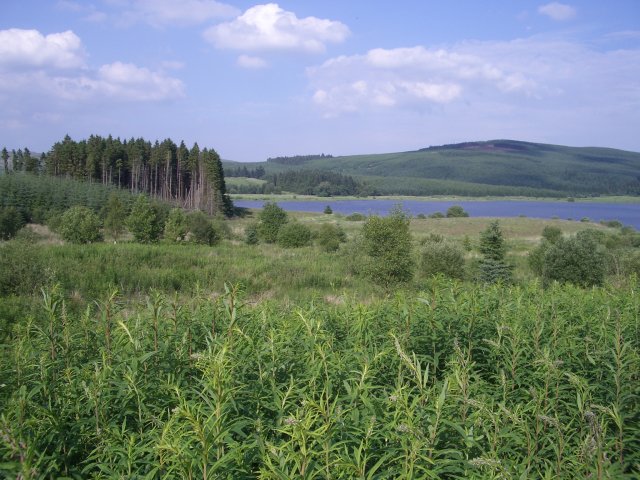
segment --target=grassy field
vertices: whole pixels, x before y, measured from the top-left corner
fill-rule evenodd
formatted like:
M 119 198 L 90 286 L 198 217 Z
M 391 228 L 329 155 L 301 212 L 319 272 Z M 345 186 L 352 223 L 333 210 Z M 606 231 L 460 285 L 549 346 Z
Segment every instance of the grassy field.
M 640 475 L 640 302 L 636 278 L 615 279 L 601 288 L 584 289 L 555 284 L 544 290 L 527 267 L 526 257 L 547 225 L 558 226 L 566 236 L 589 227 L 613 235 L 619 231 L 583 222 L 513 218 L 500 220 L 508 245 L 507 260 L 515 266 L 515 285 L 485 285 L 473 280 L 479 235 L 492 219 L 478 218 L 411 219 L 410 228 L 417 261 L 423 239 L 439 234 L 466 248 L 467 273 L 465 282 L 417 274 L 410 283 L 392 288 L 377 286 L 359 271 L 358 237 L 363 223 L 337 215 L 290 212 L 289 217 L 316 230 L 325 222 L 341 226 L 348 238 L 336 253 L 326 253 L 315 245 L 288 250 L 272 244 L 246 245 L 243 231 L 255 219 L 256 211 L 245 217 L 228 221 L 230 236 L 214 246 L 162 243 L 147 245 L 130 242 L 68 245 L 44 226 L 29 226 L 34 234 L 0 244 L 0 393 L 0 477 L 28 479 L 54 478 L 221 479 L 456 479 L 553 478 L 634 479 Z

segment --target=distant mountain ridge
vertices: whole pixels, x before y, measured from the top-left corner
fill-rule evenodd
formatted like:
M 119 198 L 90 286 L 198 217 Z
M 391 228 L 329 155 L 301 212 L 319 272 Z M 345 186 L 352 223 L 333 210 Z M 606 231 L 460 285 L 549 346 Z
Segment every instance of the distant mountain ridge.
M 428 195 L 515 195 L 555 197 L 563 196 L 618 195 L 640 195 L 640 153 L 601 147 L 573 147 L 499 139 L 428 147 L 415 151 L 383 154 L 313 157 L 300 164 L 288 164 L 273 162 L 256 162 L 252 163 L 224 162 L 225 167 L 245 166 L 249 168 L 261 166 L 270 174 L 296 170 L 325 170 L 353 177 L 366 183 L 381 194 Z

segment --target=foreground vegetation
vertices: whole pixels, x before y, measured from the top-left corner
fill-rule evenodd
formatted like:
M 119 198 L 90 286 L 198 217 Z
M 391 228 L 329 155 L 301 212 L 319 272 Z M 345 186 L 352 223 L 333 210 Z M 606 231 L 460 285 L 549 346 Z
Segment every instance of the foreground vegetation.
M 216 300 L 196 294 L 185 302 L 155 291 L 139 302 L 127 303 L 113 290 L 104 292 L 82 312 L 72 313 L 60 289 L 44 289 L 39 310 L 15 324 L 5 341 L 0 363 L 3 381 L 0 391 L 1 470 L 6 477 L 37 478 L 524 478 L 632 478 L 640 472 L 640 360 L 639 286 L 586 290 L 556 286 L 544 292 L 536 283 L 523 287 L 481 287 L 434 279 L 418 295 L 400 295 L 365 305 L 347 300 L 341 305 L 315 303 L 286 308 L 279 302 L 266 302 L 255 308 L 243 304 L 243 294 L 231 285 Z
M 27 190 L 16 187 L 20 175 L 11 175 L 14 188 L 3 199 L 24 198 L 22 205 L 4 202 L 0 219 L 8 240 L 0 243 L 0 478 L 57 478 L 268 479 L 309 478 L 636 478 L 640 473 L 640 305 L 637 276 L 640 271 L 640 235 L 630 229 L 556 220 L 466 218 L 459 208 L 448 218 L 410 218 L 399 209 L 386 218 L 285 212 L 274 203 L 241 218 L 223 221 L 98 186 L 77 190 L 74 182 L 43 180 L 59 192 L 46 204 L 36 177 L 25 176 Z M 55 230 L 34 223 L 17 231 L 26 221 L 42 218 Z

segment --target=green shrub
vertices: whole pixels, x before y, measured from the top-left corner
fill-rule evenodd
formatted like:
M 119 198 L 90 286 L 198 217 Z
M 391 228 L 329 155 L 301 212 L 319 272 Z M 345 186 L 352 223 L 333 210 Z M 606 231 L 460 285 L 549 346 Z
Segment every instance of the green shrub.
M 185 241 L 189 228 L 187 217 L 182 209 L 178 208 L 174 208 L 169 213 L 164 229 L 164 238 L 171 242 L 177 243 Z
M 463 208 L 463 207 L 456 205 L 455 205 L 448 208 L 446 213 L 446 217 L 449 218 L 469 217 L 469 215 Z
M 366 220 L 367 217 L 361 213 L 355 212 L 345 217 L 345 220 L 350 221 L 362 221 Z
M 317 233 L 317 243 L 323 251 L 329 252 L 333 252 L 338 250 L 340 246 L 340 243 L 346 242 L 346 235 L 343 229 L 338 226 L 331 224 L 322 224 Z
M 445 218 L 445 215 L 441 212 L 438 211 L 428 215 L 428 218 L 437 219 Z
M 552 244 L 557 242 L 562 236 L 562 231 L 559 227 L 547 225 L 544 228 L 542 232 L 542 238 Z
M 60 234 L 65 241 L 78 244 L 90 243 L 102 240 L 100 229 L 100 221 L 96 214 L 88 208 L 83 206 L 76 206 L 70 208 L 62 215 L 60 225 Z
M 264 204 L 263 208 L 258 217 L 259 221 L 258 228 L 258 233 L 261 240 L 267 243 L 276 243 L 280 229 L 287 223 L 288 219 L 287 213 L 275 203 L 271 202 L 268 202 Z
M 222 232 L 219 231 L 205 213 L 201 211 L 194 211 L 189 216 L 189 230 L 191 240 L 195 243 L 212 246 L 218 243 L 222 237 Z
M 252 222 L 246 226 L 245 231 L 245 243 L 249 245 L 254 245 L 259 243 L 258 225 L 257 222 Z
M 309 245 L 311 238 L 311 231 L 307 226 L 297 222 L 289 222 L 280 228 L 277 240 L 278 245 L 285 248 L 296 248 Z
M 369 257 L 364 271 L 377 283 L 385 285 L 412 280 L 415 266 L 412 254 L 412 243 L 408 216 L 397 208 L 386 217 L 370 216 L 365 222 L 362 228 L 364 253 Z
M 324 209 L 324 214 L 332 214 L 333 212 L 333 211 L 330 205 L 327 205 Z
M 16 235 L 19 230 L 26 224 L 25 220 L 22 214 L 14 207 L 0 207 L 0 240 L 8 240 Z
M 420 213 L 416 215 L 416 218 L 419 219 L 425 219 L 427 218 L 425 214 L 424 213 Z
M 562 283 L 570 283 L 584 287 L 600 285 L 604 283 L 606 268 L 606 252 L 604 247 L 595 240 L 594 236 L 587 234 L 580 235 L 581 231 L 574 236 L 566 239 L 561 239 L 547 248 L 542 255 L 542 276 L 545 284 L 554 281 Z
M 124 231 L 126 219 L 126 210 L 124 205 L 117 194 L 115 192 L 110 195 L 107 203 L 105 207 L 105 212 L 104 227 L 106 232 L 116 241 Z
M 423 275 L 430 276 L 441 274 L 451 278 L 464 279 L 464 253 L 460 248 L 448 241 L 426 241 L 421 253 L 420 271 Z
M 133 235 L 135 240 L 141 243 L 151 243 L 157 241 L 163 229 L 157 210 L 145 195 L 139 195 L 134 203 L 130 214 L 127 218 L 126 223 L 129 229 Z

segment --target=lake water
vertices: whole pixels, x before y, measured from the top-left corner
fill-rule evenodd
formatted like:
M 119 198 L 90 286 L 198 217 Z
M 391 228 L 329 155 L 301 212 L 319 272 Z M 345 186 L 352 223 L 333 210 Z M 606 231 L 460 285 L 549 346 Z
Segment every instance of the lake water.
M 554 218 L 578 220 L 586 217 L 594 221 L 617 220 L 640 231 L 640 204 L 616 204 L 562 201 L 558 202 L 536 201 L 433 201 L 376 199 L 362 200 L 333 200 L 329 198 L 321 201 L 281 201 L 277 202 L 283 209 L 293 211 L 322 212 L 328 204 L 335 213 L 347 215 L 354 213 L 385 215 L 396 205 L 401 205 L 404 210 L 415 216 L 421 213 L 427 215 L 437 212 L 445 213 L 451 205 L 460 205 L 473 217 L 515 217 L 522 216 L 547 219 Z M 261 208 L 265 202 L 250 200 L 235 200 L 234 204 L 240 207 L 253 208 Z

